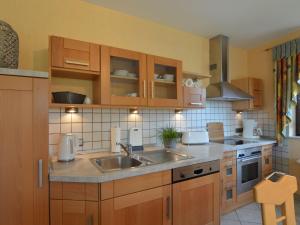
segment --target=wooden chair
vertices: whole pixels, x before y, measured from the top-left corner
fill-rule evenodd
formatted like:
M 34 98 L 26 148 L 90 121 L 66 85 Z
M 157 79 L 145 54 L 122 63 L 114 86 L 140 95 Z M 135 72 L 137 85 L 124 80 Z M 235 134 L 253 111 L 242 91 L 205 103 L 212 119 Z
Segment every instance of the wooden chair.
M 284 225 L 296 225 L 295 213 L 294 204 L 294 199 L 293 195 L 297 190 L 297 181 L 294 176 L 284 175 L 279 175 L 275 172 L 268 177 L 262 182 L 255 186 L 254 191 L 255 199 L 257 202 L 262 204 L 262 215 L 263 225 L 277 225 L 280 221 Z M 276 211 L 276 206 L 280 206 L 281 208 L 282 215 L 277 218 Z

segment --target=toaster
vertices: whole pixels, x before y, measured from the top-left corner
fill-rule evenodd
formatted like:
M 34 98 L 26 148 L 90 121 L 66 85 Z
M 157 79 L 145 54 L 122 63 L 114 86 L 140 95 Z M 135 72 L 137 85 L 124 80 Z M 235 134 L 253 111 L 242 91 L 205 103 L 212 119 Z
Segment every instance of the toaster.
M 209 143 L 209 139 L 208 132 L 206 131 L 190 131 L 188 132 L 183 132 L 182 139 L 182 143 L 185 144 L 195 144 L 193 145 L 200 144 L 205 144 Z

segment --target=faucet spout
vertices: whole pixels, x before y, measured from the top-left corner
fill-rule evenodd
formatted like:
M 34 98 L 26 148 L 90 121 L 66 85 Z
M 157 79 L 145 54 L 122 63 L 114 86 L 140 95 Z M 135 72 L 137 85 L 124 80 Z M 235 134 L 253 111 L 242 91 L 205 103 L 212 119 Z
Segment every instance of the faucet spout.
M 123 144 L 122 143 L 118 143 L 125 152 L 126 152 L 127 156 L 131 156 L 132 152 L 132 147 L 129 143 L 127 146 L 127 147 Z

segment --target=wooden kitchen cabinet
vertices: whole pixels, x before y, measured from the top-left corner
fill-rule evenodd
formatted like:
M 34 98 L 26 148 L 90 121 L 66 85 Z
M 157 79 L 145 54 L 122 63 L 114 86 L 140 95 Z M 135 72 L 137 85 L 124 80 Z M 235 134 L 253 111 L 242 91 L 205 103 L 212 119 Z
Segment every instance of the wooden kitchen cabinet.
M 182 62 L 177 60 L 148 55 L 147 58 L 147 64 L 148 86 L 148 105 L 158 107 L 182 107 L 183 102 L 182 85 Z M 157 78 L 156 76 L 162 76 L 166 74 L 170 74 L 174 75 L 174 79 L 169 81 L 162 79 Z
M 232 85 L 233 85 L 247 93 L 254 97 L 250 100 L 238 101 L 232 103 L 233 110 L 237 111 L 241 111 L 254 110 L 261 109 L 263 106 L 263 97 L 264 93 L 263 80 L 255 78 L 251 78 L 250 77 L 246 78 L 238 79 L 231 81 Z
M 50 224 L 53 225 L 100 225 L 99 210 L 99 184 L 83 183 L 73 183 L 51 182 L 50 185 Z
M 237 201 L 237 195 L 236 182 L 237 178 L 236 155 L 236 151 L 225 151 L 224 154 L 223 158 L 221 161 L 221 193 L 221 208 L 223 214 L 232 210 L 236 207 Z
M 102 95 L 102 104 L 108 105 L 131 106 L 147 106 L 147 82 L 146 55 L 141 53 L 136 52 L 127 50 L 110 47 L 102 46 L 101 51 L 101 63 L 102 87 L 101 91 Z M 122 74 L 122 72 L 128 72 L 128 74 Z
M 128 225 L 126 224 L 135 225 L 172 225 L 171 185 L 167 185 L 165 186 L 159 187 L 126 195 L 114 198 L 101 201 L 101 224 L 104 225 Z
M 262 177 L 264 178 L 268 176 L 268 175 L 272 173 L 272 145 L 267 145 L 262 147 Z
M 0 152 L 3 157 L 0 158 L 0 178 L 1 182 L 0 195 L 0 224 L 7 225 L 49 225 L 49 219 L 48 170 L 48 87 L 48 80 L 40 78 L 21 77 L 0 75 L 0 105 L 2 106 L 0 110 Z
M 80 70 L 85 71 L 96 72 L 100 72 L 100 49 L 99 45 L 81 41 L 61 37 L 51 36 L 50 39 L 51 64 L 51 67 L 58 68 Z
M 203 108 L 205 107 L 206 97 L 206 92 L 205 88 L 199 88 L 187 87 L 183 87 L 183 106 L 187 108 Z
M 194 224 L 201 225 L 220 225 L 220 214 L 219 183 L 220 177 L 218 172 L 214 174 L 210 175 L 189 180 L 173 184 L 173 225 L 190 225 Z

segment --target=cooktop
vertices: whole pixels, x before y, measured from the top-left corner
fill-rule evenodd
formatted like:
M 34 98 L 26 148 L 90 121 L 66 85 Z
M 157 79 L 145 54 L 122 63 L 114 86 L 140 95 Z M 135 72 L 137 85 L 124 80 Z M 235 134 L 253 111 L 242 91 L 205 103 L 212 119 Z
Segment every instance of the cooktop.
M 237 139 L 225 139 L 221 140 L 216 140 L 212 142 L 218 143 L 230 145 L 239 145 L 253 143 L 256 141 L 252 141 Z

